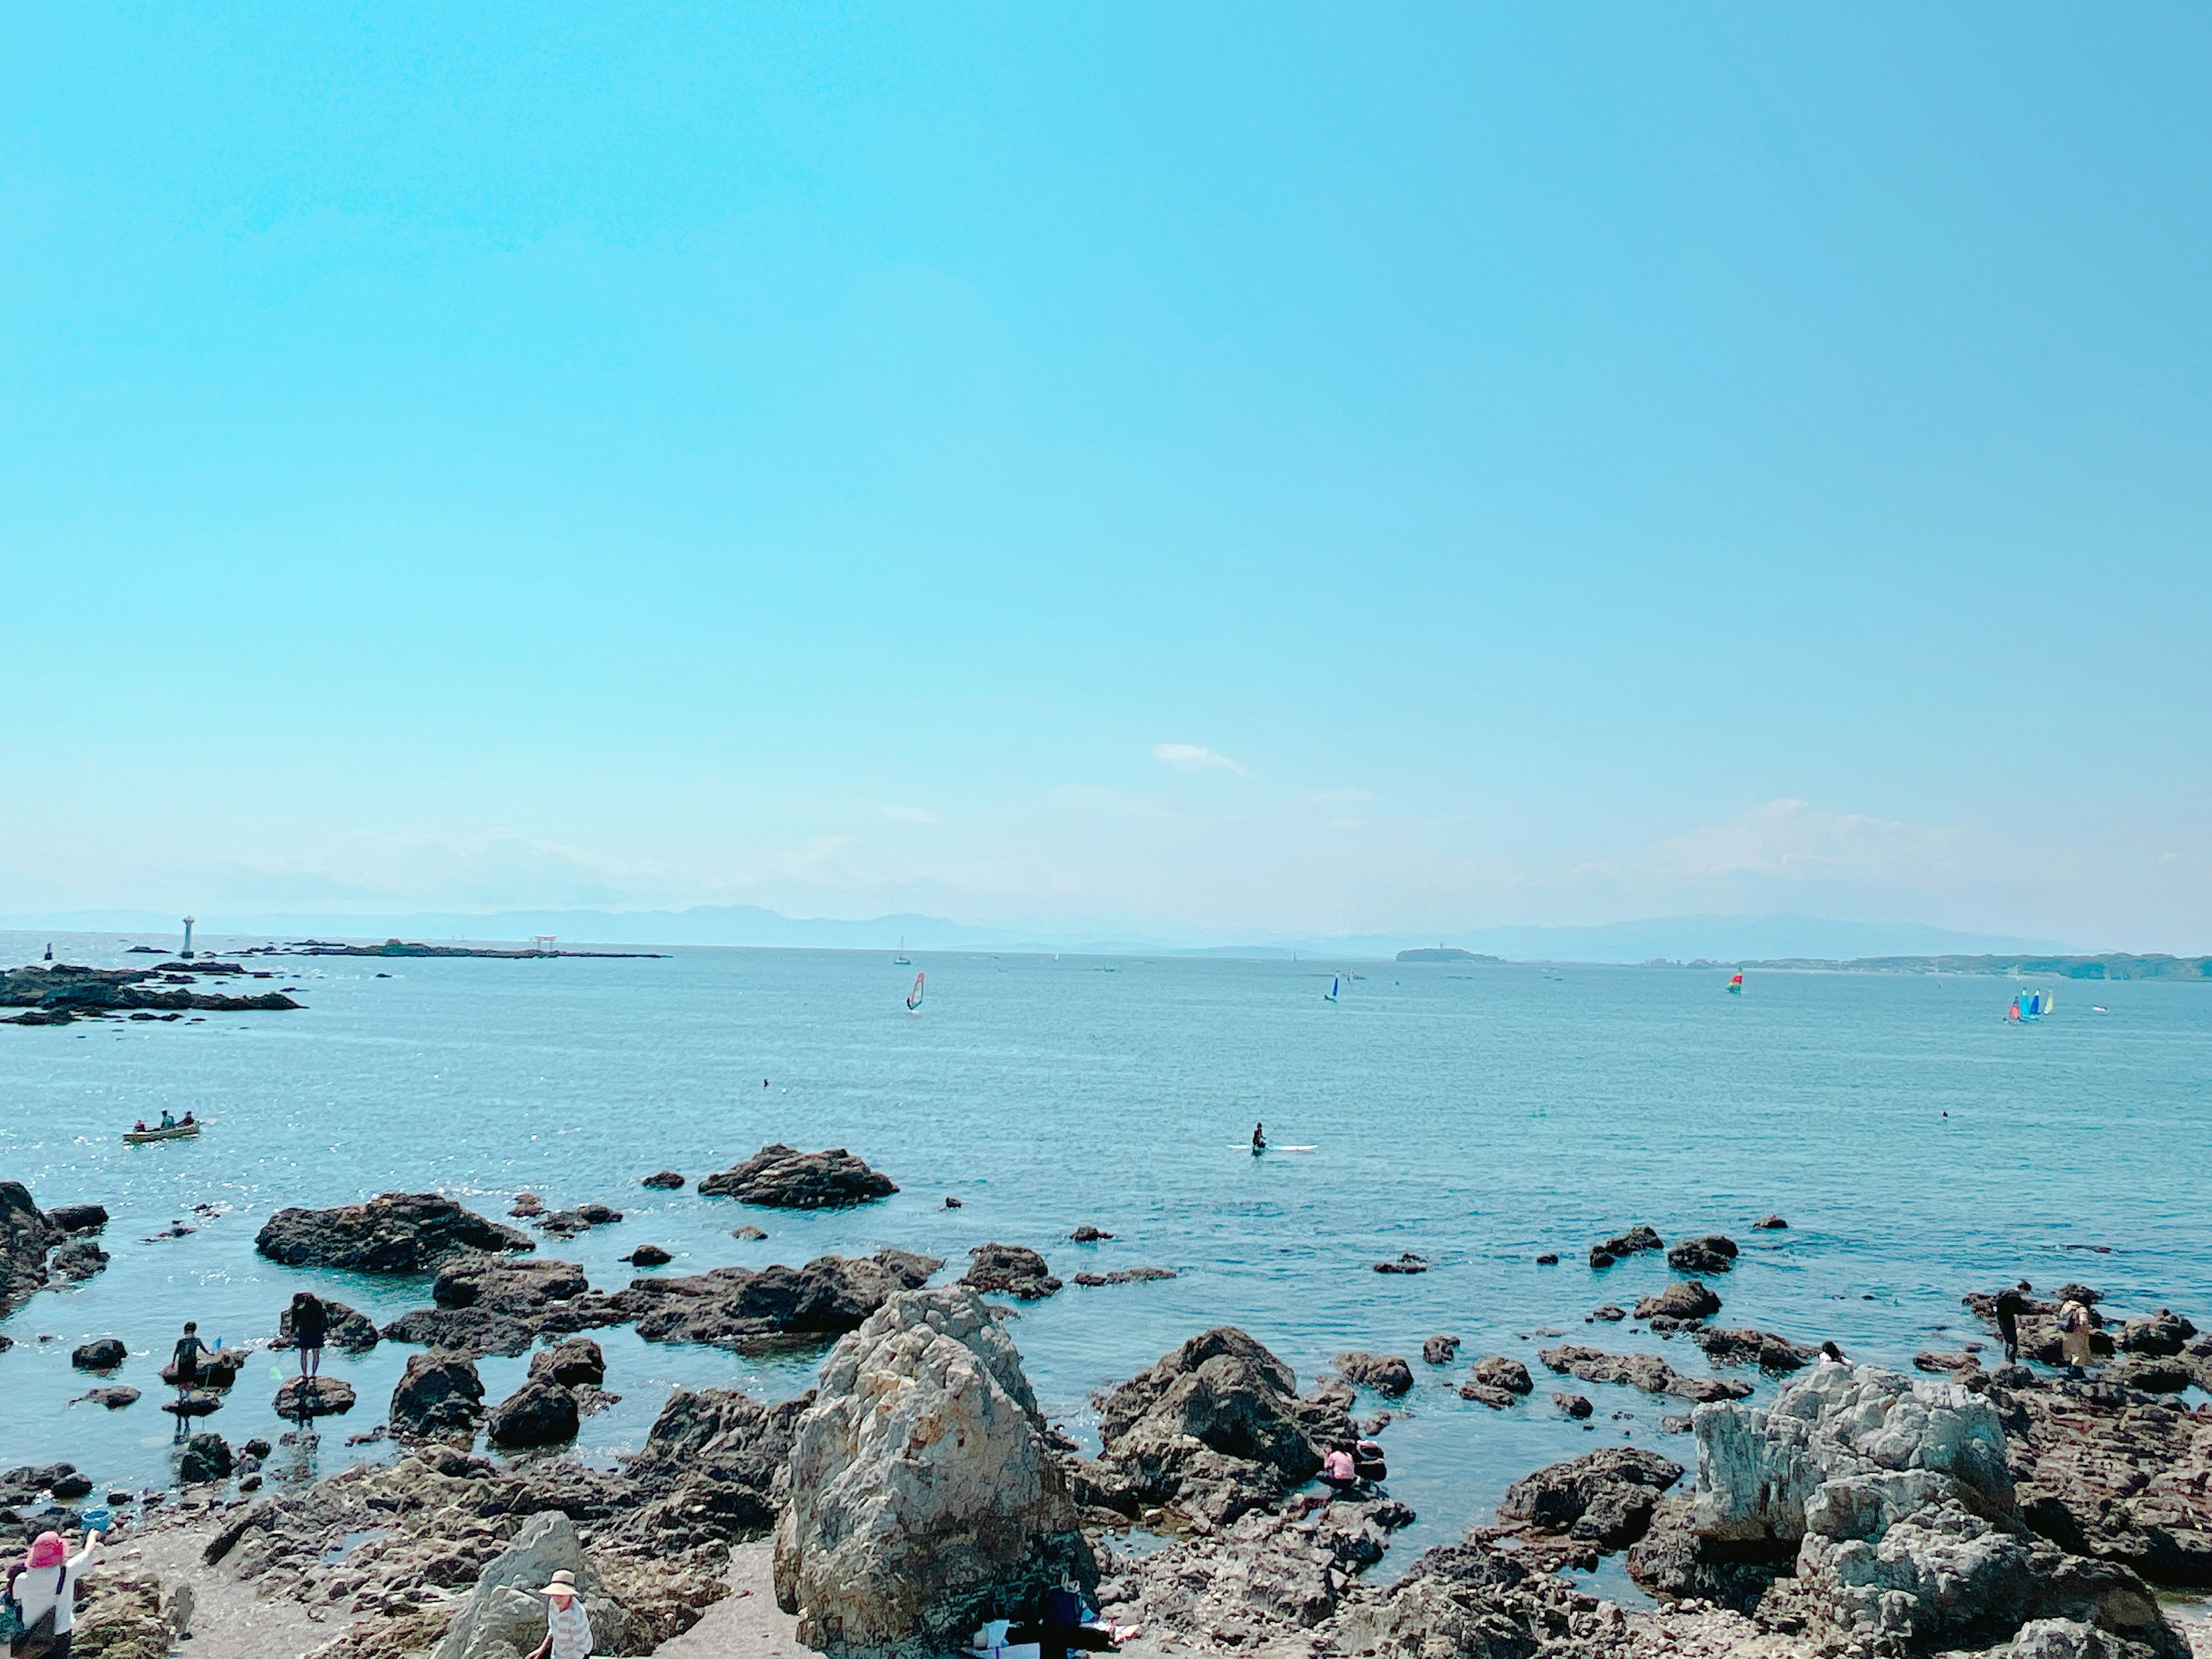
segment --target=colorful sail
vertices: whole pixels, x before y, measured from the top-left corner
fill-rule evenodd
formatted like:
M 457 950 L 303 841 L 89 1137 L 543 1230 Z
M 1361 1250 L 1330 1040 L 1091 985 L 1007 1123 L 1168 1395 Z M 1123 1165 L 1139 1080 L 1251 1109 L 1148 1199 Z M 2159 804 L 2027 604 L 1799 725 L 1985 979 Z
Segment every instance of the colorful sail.
M 925 987 L 925 975 L 918 971 L 905 1004 L 909 1012 L 918 1011 L 923 1000 Z
M 1744 975 L 1740 971 L 1731 976 L 1727 987 L 1728 992 L 1732 994 L 1741 995 L 1743 990 Z

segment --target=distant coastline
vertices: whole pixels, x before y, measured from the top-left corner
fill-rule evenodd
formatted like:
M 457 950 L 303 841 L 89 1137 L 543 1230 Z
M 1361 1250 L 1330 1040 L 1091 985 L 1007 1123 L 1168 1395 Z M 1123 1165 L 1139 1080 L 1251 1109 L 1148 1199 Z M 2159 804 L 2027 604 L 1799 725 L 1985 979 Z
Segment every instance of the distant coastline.
M 2048 977 L 2076 980 L 2212 980 L 2212 957 L 2113 953 L 2092 956 L 1954 955 L 1881 957 L 1846 959 L 1786 958 L 1740 962 L 1651 964 L 1788 971 L 1791 970 L 1922 975 L 1950 974 L 2012 977 Z

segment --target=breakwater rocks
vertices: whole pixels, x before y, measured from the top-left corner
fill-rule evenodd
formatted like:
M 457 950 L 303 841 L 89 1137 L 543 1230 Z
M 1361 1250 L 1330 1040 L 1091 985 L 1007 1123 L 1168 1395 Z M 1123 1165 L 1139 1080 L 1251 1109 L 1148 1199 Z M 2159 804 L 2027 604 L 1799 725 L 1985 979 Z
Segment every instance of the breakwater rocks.
M 261 1255 L 283 1265 L 389 1274 L 423 1272 L 463 1251 L 527 1252 L 536 1245 L 526 1234 L 481 1217 L 439 1194 L 386 1193 L 363 1203 L 318 1211 L 295 1207 L 277 1210 L 258 1233 L 254 1246 Z
M 891 1181 L 842 1148 L 806 1154 L 776 1142 L 728 1170 L 702 1178 L 696 1189 L 702 1196 L 730 1196 L 751 1205 L 807 1209 L 847 1206 L 891 1195 L 900 1190 Z
M 549 948 L 436 945 L 392 938 L 380 945 L 368 945 L 333 941 L 306 940 L 294 942 L 283 948 L 246 951 L 245 955 L 289 955 L 344 957 L 538 959 L 562 958 L 616 959 L 665 959 L 665 953 L 630 951 L 566 950 Z
M 302 1006 L 281 991 L 242 996 L 182 988 L 198 973 L 234 975 L 241 971 L 234 964 L 177 963 L 147 969 L 101 969 L 72 964 L 32 965 L 0 972 L 0 1006 L 27 1011 L 10 1018 L 0 1017 L 0 1024 L 49 1025 L 129 1014 L 147 1018 L 182 1016 L 185 1012 L 288 1012 Z

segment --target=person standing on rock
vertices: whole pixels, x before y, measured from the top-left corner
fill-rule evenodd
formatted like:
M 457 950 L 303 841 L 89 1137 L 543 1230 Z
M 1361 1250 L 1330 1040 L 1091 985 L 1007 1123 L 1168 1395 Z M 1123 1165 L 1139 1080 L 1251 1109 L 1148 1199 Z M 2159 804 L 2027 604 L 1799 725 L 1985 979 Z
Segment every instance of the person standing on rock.
M 196 1322 L 187 1322 L 184 1324 L 182 1335 L 175 1346 L 173 1358 L 173 1369 L 179 1401 L 183 1400 L 198 1386 L 199 1358 L 207 1350 L 198 1336 Z
M 577 1589 L 573 1572 L 565 1570 L 554 1571 L 544 1589 L 548 1601 L 547 1636 L 528 1659 L 591 1659 L 593 1644 L 588 1617 Z
M 327 1310 L 318 1297 L 310 1292 L 300 1291 L 293 1298 L 290 1311 L 291 1331 L 299 1350 L 301 1378 L 312 1383 L 319 1373 L 319 1362 L 327 1329 Z
M 2016 1291 L 2008 1289 L 1999 1292 L 1995 1302 L 1996 1322 L 2008 1363 L 2017 1363 L 2019 1352 L 2018 1316 L 2027 1310 L 2025 1303 Z
M 12 1650 L 21 1659 L 69 1659 L 72 1649 L 76 1587 L 82 1573 L 96 1564 L 102 1535 L 98 1530 L 88 1533 L 83 1549 L 71 1557 L 59 1533 L 47 1530 L 33 1543 L 25 1568 L 16 1576 L 12 1588 L 23 1629 Z
M 2075 1376 L 2084 1375 L 2092 1360 L 2092 1317 L 2088 1307 L 2078 1301 L 2069 1300 L 2060 1310 L 2057 1319 L 2063 1364 Z

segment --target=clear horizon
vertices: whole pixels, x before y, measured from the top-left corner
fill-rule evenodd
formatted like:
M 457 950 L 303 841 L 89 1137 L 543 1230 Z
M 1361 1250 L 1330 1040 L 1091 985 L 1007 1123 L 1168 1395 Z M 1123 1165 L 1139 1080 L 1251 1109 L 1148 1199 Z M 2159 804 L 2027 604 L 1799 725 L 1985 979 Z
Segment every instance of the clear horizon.
M 1807 916 L 2189 955 L 2212 943 L 2212 762 L 2201 711 L 2212 434 L 2212 112 L 2198 86 L 2212 16 L 1875 5 L 1845 15 L 1214 9 L 845 15 L 397 7 L 365 17 L 213 9 L 26 15 L 0 75 L 0 641 L 17 689 L 0 741 L 0 914 L 370 915 L 751 904 L 798 917 L 928 913 L 982 929 L 1414 938 L 1685 916 Z

